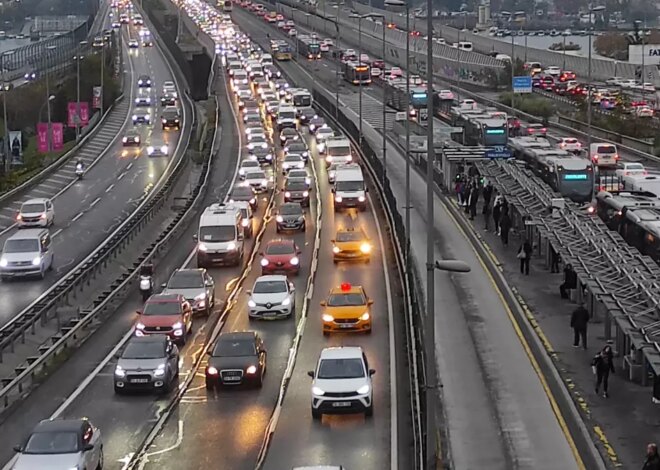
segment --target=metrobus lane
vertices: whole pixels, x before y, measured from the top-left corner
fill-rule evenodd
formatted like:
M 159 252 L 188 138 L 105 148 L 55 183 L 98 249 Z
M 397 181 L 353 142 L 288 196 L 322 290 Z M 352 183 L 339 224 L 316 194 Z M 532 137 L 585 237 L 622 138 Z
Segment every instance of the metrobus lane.
M 306 289 L 311 270 L 317 227 L 316 220 L 317 214 L 315 189 L 311 191 L 310 208 L 305 210 L 306 232 L 277 233 L 275 212 L 285 199 L 282 188 L 285 179 L 281 171 L 277 173 L 278 192 L 273 213 L 268 220 L 256 257 L 251 265 L 239 293 L 226 318 L 222 332 L 255 331 L 263 339 L 266 351 L 266 372 L 262 387 L 238 386 L 226 386 L 207 391 L 205 373 L 207 361 L 203 361 L 189 389 L 172 413 L 147 454 L 147 468 L 181 468 L 200 467 L 235 469 L 253 469 L 259 452 L 264 434 L 280 392 L 281 379 L 289 359 L 289 353 L 304 303 Z M 262 273 L 260 253 L 265 251 L 268 241 L 280 240 L 293 240 L 300 250 L 300 274 L 287 276 L 295 289 L 295 313 L 292 317 L 274 320 L 249 320 L 247 314 L 249 297 L 248 293 Z M 282 159 L 282 153 L 278 150 L 278 159 Z
M 393 301 L 389 282 L 395 260 L 387 258 L 387 251 L 383 245 L 383 230 L 376 218 L 371 197 L 367 197 L 368 204 L 364 212 L 353 209 L 336 210 L 324 159 L 319 157 L 315 161 L 324 207 L 319 262 L 320 269 L 314 283 L 314 290 L 302 339 L 293 373 L 265 463 L 264 468 L 276 470 L 302 465 L 342 465 L 346 468 L 375 469 L 390 468 L 391 459 L 396 459 L 397 440 L 397 425 L 391 413 L 396 411 L 396 379 L 389 374 L 394 357 L 390 340 Z M 376 370 L 373 380 L 373 418 L 363 414 L 323 415 L 321 420 L 313 420 L 311 382 L 308 372 L 316 370 L 318 358 L 323 348 L 359 345 L 367 357 L 368 367 Z M 367 297 L 374 303 L 366 307 L 371 317 L 372 333 L 358 332 L 324 334 L 322 315 L 334 313 L 319 303 L 328 300 L 331 289 L 338 290 L 347 289 L 362 287 Z M 371 247 L 369 260 L 335 262 L 332 240 L 337 239 L 338 232 L 348 229 L 364 232 Z M 309 148 L 316 149 L 312 137 Z

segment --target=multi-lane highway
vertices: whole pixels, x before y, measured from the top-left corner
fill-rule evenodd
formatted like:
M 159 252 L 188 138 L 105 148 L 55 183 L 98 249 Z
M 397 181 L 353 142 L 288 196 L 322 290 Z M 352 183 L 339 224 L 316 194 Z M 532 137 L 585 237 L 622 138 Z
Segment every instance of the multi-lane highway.
M 108 118 L 82 148 L 79 153 L 59 170 L 20 196 L 4 202 L 0 211 L 0 223 L 5 227 L 0 233 L 0 245 L 16 230 L 13 221 L 22 202 L 35 198 L 52 198 L 55 209 L 55 224 L 50 228 L 54 250 L 54 270 L 42 280 L 17 280 L 0 284 L 0 296 L 4 301 L 0 323 L 4 324 L 37 298 L 95 248 L 126 218 L 160 178 L 172 159 L 179 141 L 179 131 L 161 129 L 159 99 L 164 81 L 173 80 L 171 69 L 155 46 L 126 50 L 127 57 L 125 61 L 126 85 L 124 98 L 110 114 Z M 122 141 L 125 132 L 133 128 L 132 114 L 147 109 L 151 112 L 151 124 L 134 126 L 141 137 L 140 145 L 136 147 L 124 147 Z M 148 157 L 147 146 L 161 146 L 165 144 L 169 146 L 169 155 L 165 157 Z M 131 25 L 122 27 L 123 43 L 127 44 L 129 38 L 137 38 L 137 29 Z M 84 162 L 86 171 L 82 180 L 76 180 L 75 167 L 78 157 Z M 138 88 L 138 76 L 145 74 L 151 76 L 152 88 Z M 152 106 L 138 108 L 135 103 L 137 96 L 150 96 Z

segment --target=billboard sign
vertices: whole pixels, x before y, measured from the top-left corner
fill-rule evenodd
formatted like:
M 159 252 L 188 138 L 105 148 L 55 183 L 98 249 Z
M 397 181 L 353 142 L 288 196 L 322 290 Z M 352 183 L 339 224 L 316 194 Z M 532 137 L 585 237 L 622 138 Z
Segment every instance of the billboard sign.
M 40 153 L 48 153 L 48 123 L 37 123 L 37 148 Z
M 60 151 L 63 149 L 64 139 L 64 124 L 60 122 L 54 122 L 51 124 L 52 138 L 52 151 Z
M 21 131 L 9 131 L 9 141 L 10 145 L 11 165 L 22 165 L 23 163 L 22 135 Z

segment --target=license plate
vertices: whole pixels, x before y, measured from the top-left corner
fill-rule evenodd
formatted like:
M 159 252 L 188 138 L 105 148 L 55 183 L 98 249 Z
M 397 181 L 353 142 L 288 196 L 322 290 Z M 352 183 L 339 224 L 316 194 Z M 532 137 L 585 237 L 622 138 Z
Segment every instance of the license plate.
M 349 407 L 351 406 L 351 402 L 349 401 L 344 401 L 340 402 L 333 402 L 332 406 L 335 407 Z
M 237 376 L 228 376 L 230 377 L 226 377 L 222 380 L 227 381 L 240 381 L 241 379 L 241 377 Z
M 148 383 L 149 381 L 149 379 L 143 378 L 139 378 L 135 379 L 130 379 L 130 382 L 133 383 Z
M 355 325 L 348 323 L 350 324 L 343 323 L 345 324 L 340 324 L 340 328 L 350 328 L 354 326 Z

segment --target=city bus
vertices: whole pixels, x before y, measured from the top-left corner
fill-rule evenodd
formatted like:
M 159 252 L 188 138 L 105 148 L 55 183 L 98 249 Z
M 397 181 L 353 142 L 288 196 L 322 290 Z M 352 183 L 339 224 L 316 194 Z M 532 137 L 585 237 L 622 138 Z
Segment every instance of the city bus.
M 346 81 L 355 85 L 367 85 L 371 83 L 371 73 L 370 66 L 366 64 L 362 63 L 354 62 L 345 62 L 343 65 L 343 74 Z
M 508 135 L 507 122 L 506 118 L 502 119 L 489 117 L 490 118 L 471 118 L 466 121 L 464 127 L 465 145 L 474 146 L 483 146 L 487 147 L 506 146 L 508 141 Z
M 221 10 L 223 12 L 228 13 L 232 11 L 233 7 L 232 0 L 217 0 L 217 5 Z

